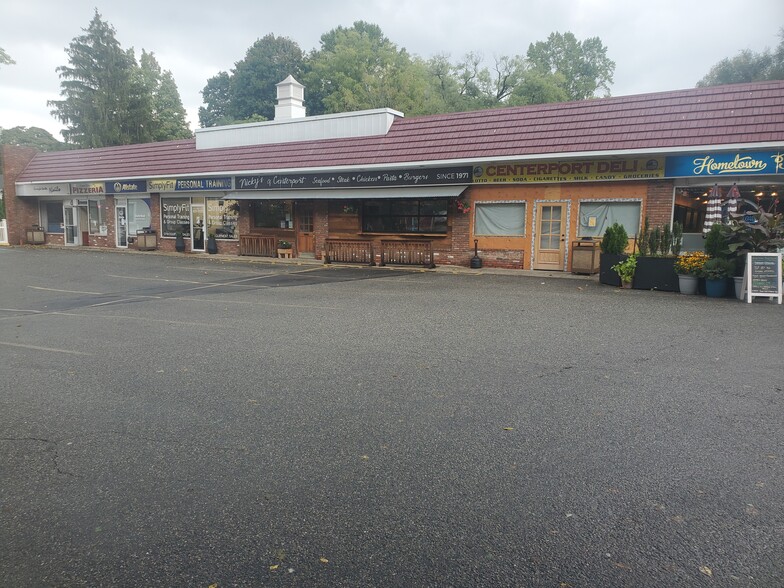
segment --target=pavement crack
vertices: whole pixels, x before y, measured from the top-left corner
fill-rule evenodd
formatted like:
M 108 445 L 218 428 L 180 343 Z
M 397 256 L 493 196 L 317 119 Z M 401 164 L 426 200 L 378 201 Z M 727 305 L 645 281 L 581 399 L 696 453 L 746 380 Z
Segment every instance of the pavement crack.
M 63 469 L 60 465 L 59 441 L 42 438 L 32 437 L 4 437 L 0 438 L 0 442 L 31 442 L 43 444 L 45 445 L 45 450 L 52 453 L 52 460 L 54 471 L 58 474 L 73 478 L 79 478 L 81 477 L 67 470 Z

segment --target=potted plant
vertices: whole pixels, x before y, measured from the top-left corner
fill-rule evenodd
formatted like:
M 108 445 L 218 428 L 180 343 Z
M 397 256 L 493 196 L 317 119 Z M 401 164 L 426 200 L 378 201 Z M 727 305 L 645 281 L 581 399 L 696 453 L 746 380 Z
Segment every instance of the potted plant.
M 208 254 L 216 254 L 218 251 L 216 239 L 214 231 L 210 231 L 208 235 L 207 246 L 207 250 Z
M 725 297 L 727 289 L 727 280 L 733 273 L 734 269 L 734 265 L 732 261 L 721 258 L 711 258 L 703 265 L 701 274 L 705 277 L 705 288 L 707 297 Z
M 601 243 L 600 266 L 600 282 L 607 285 L 620 286 L 621 284 L 617 273 L 613 271 L 612 266 L 622 261 L 625 257 L 624 253 L 628 244 L 628 235 L 624 227 L 618 223 L 615 223 L 606 229 Z
M 637 256 L 634 254 L 629 256 L 625 259 L 614 265 L 610 268 L 615 271 L 618 275 L 623 288 L 631 288 L 637 265 Z
M 183 232 L 181 231 L 176 231 L 175 236 L 175 250 L 180 253 L 184 252 L 186 247 L 184 239 Z
M 292 243 L 288 241 L 284 240 L 279 240 L 277 247 L 277 253 L 279 258 L 292 258 Z
M 652 229 L 648 229 L 648 219 L 646 218 L 638 243 L 639 254 L 634 281 L 634 288 L 641 289 L 678 292 L 678 280 L 674 265 L 677 255 L 680 251 L 682 240 L 682 226 L 676 220 L 671 230 L 668 224 L 662 227 L 657 226 Z
M 699 251 L 695 252 L 687 252 L 680 255 L 676 258 L 674 265 L 674 269 L 678 277 L 679 291 L 684 294 L 696 294 L 698 287 L 698 283 L 704 264 L 709 260 L 709 256 L 703 252 Z

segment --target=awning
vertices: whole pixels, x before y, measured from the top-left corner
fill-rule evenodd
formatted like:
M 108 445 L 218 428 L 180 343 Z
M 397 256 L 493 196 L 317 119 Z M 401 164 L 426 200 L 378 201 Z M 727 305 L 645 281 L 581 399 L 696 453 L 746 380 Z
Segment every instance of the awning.
M 254 200 L 334 200 L 409 198 L 415 199 L 430 198 L 452 198 L 460 196 L 467 187 L 466 185 L 452 185 L 448 186 L 416 187 L 362 188 L 347 189 L 343 190 L 337 189 L 277 190 L 241 191 L 232 191 L 225 194 L 224 199 Z

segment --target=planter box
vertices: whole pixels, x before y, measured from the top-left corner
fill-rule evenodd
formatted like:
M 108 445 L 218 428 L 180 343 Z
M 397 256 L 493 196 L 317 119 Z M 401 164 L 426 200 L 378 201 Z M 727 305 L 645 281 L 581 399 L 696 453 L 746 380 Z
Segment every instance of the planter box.
M 629 257 L 625 254 L 618 255 L 614 254 L 600 253 L 600 268 L 599 277 L 600 283 L 611 286 L 620 287 L 621 283 L 619 276 L 611 267 Z
M 638 257 L 636 270 L 633 284 L 635 289 L 653 290 L 673 292 L 679 292 L 678 278 L 674 269 L 675 257 Z

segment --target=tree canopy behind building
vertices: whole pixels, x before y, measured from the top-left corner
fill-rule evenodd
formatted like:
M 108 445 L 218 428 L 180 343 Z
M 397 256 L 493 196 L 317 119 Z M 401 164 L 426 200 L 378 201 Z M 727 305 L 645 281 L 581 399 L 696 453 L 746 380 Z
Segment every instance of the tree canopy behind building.
M 759 53 L 749 50 L 742 50 L 735 57 L 725 58 L 715 64 L 705 76 L 697 83 L 697 87 L 703 87 L 727 84 L 772 80 L 784 80 L 784 27 L 779 32 L 780 42 L 775 50 L 766 49 Z
M 61 100 L 48 101 L 52 114 L 67 127 L 62 133 L 67 142 L 83 148 L 100 147 L 178 138 L 191 135 L 186 122 L 184 108 L 170 72 L 162 71 L 152 53 L 142 52 L 141 66 L 136 61 L 133 49 L 123 50 L 116 38 L 116 31 L 97 11 L 82 35 L 75 37 L 66 50 L 69 64 L 57 68 L 61 81 Z
M 267 119 L 274 117 L 275 85 L 290 74 L 304 83 L 307 112 L 313 115 L 386 107 L 401 110 L 409 115 L 435 114 L 506 106 L 591 98 L 599 94 L 608 95 L 616 64 L 607 57 L 607 49 L 597 36 L 579 42 L 572 33 L 552 33 L 545 42 L 531 43 L 525 55 L 496 56 L 488 67 L 482 54 L 473 51 L 453 63 L 449 55 L 440 54 L 426 60 L 409 53 L 386 37 L 378 25 L 357 20 L 351 27 L 340 26 L 322 35 L 319 48 L 304 55 L 294 41 L 269 35 L 257 41 L 231 72 L 221 72 L 209 79 L 202 92 L 205 105 L 198 111 L 202 127 Z

